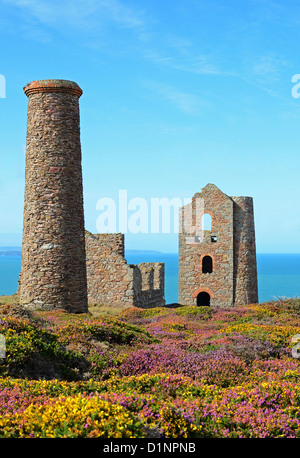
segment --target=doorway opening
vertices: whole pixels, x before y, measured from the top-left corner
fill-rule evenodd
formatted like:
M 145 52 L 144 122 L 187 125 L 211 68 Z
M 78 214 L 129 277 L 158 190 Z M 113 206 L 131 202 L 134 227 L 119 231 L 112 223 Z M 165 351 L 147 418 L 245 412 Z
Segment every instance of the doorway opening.
M 197 306 L 210 306 L 210 298 L 211 300 L 209 293 L 202 291 L 197 296 Z

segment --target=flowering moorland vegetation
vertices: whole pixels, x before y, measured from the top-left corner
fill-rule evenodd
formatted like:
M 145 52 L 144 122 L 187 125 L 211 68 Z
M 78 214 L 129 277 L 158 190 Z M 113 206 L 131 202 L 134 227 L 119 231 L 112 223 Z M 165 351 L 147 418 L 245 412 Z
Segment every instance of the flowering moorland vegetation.
M 13 309 L 9 305 L 0 307 L 0 332 L 6 339 L 6 358 L 0 359 L 0 437 L 160 437 L 164 438 L 225 437 L 280 437 L 289 438 L 300 437 L 300 360 L 292 354 L 293 336 L 300 334 L 300 299 L 288 299 L 280 301 L 234 308 L 188 307 L 143 309 L 129 308 L 122 311 L 117 316 L 84 314 L 73 315 L 60 310 L 53 312 L 11 313 Z

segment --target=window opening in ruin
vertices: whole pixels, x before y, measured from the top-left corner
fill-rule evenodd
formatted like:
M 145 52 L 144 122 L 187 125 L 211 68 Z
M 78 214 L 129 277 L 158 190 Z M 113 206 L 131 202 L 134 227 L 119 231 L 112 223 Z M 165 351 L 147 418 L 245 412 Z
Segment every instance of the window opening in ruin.
M 197 296 L 197 306 L 210 306 L 210 297 L 209 293 L 205 292 L 200 292 Z
M 211 236 L 211 242 L 217 242 L 217 236 Z
M 211 257 L 207 255 L 208 256 L 204 256 L 202 260 L 202 273 L 212 273 L 213 269 L 213 261 Z
M 201 218 L 201 227 L 202 231 L 211 231 L 212 225 L 212 219 L 210 214 L 206 213 L 204 213 Z

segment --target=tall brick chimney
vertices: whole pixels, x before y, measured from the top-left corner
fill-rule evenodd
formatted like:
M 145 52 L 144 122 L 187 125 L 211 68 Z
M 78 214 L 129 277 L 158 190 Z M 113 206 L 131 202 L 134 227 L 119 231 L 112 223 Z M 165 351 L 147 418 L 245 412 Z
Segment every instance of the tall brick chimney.
M 27 136 L 24 209 L 22 256 L 22 265 L 19 289 L 20 303 L 31 308 L 41 308 L 47 310 L 62 308 L 73 313 L 87 312 L 87 290 L 84 223 L 80 132 L 79 99 L 83 91 L 76 83 L 64 80 L 43 80 L 30 82 L 24 89 L 28 99 Z

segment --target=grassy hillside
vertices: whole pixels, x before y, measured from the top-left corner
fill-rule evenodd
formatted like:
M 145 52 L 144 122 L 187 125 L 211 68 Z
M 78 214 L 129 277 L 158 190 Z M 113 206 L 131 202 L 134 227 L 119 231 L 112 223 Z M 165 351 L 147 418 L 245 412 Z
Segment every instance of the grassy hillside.
M 300 437 L 300 361 L 293 337 L 300 333 L 300 299 L 293 299 L 228 309 L 201 307 L 158 308 L 145 310 L 137 308 L 116 311 L 93 306 L 87 315 L 68 314 L 63 311 L 26 313 L 16 305 L 16 297 L 1 297 L 0 302 L 0 333 L 6 338 L 6 358 L 0 361 L 0 437 L 260 437 Z

